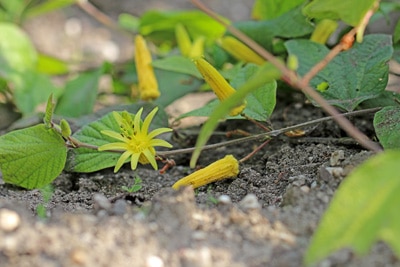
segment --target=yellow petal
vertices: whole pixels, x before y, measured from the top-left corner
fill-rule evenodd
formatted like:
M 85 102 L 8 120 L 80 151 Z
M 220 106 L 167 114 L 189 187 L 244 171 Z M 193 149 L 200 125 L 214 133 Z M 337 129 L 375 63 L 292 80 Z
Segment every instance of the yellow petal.
M 253 63 L 259 65 L 263 65 L 261 64 L 265 63 L 265 59 L 260 56 L 251 49 L 246 45 L 232 36 L 226 36 L 221 39 L 221 47 L 238 60 L 245 62 Z
M 234 177 L 238 175 L 239 171 L 239 163 L 232 155 L 228 155 L 223 158 L 211 164 L 206 167 L 195 172 L 177 181 L 172 187 L 174 189 L 179 189 L 179 187 L 191 185 L 194 189 L 207 184 L 224 179 Z
M 189 35 L 184 26 L 180 23 L 178 24 L 177 24 L 175 28 L 175 32 L 177 43 L 181 53 L 184 57 L 188 57 L 191 49 L 192 45 Z
M 158 89 L 158 84 L 154 72 L 153 68 L 151 64 L 152 60 L 151 54 L 144 39 L 141 35 L 137 35 L 135 39 L 135 59 L 136 67 L 139 83 L 140 98 L 145 101 L 149 100 L 153 100 L 159 97 L 160 93 Z
M 201 37 L 196 38 L 190 50 L 188 57 L 194 59 L 203 56 L 204 52 L 204 48 L 205 38 L 204 36 L 199 36 Z

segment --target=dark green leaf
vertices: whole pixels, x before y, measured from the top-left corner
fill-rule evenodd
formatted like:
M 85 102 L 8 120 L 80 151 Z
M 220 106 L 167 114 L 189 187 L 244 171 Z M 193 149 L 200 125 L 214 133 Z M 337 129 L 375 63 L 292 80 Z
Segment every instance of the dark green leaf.
M 65 87 L 65 91 L 57 104 L 55 112 L 57 115 L 61 115 L 71 117 L 79 117 L 86 114 L 93 112 L 93 108 L 96 100 L 99 80 L 103 72 L 103 68 L 93 71 L 79 74 L 75 79 L 68 81 Z
M 156 60 L 152 62 L 152 65 L 156 68 L 179 73 L 187 74 L 191 75 L 200 79 L 202 79 L 201 75 L 195 66 L 191 59 L 181 56 L 170 56 L 163 59 Z
M 353 171 L 341 184 L 323 217 L 311 241 L 311 243 L 305 255 L 304 262 L 308 265 L 316 263 L 336 250 L 350 246 L 358 253 L 366 253 L 373 242 L 380 240 L 386 241 L 397 255 L 400 256 L 400 215 L 398 211 L 400 203 L 400 179 L 398 179 L 400 171 L 400 166 L 399 161 L 400 155 L 400 151 L 387 151 L 373 157 Z
M 329 88 L 320 94 L 331 104 L 349 111 L 354 110 L 359 104 L 365 100 L 377 97 L 384 91 L 388 80 L 388 66 L 387 62 L 391 58 L 393 50 L 391 43 L 391 38 L 389 35 L 378 34 L 374 35 L 367 35 L 361 44 L 357 43 L 349 50 L 341 53 L 337 56 L 321 71 L 312 79 L 310 85 L 315 88 L 323 82 L 328 82 Z M 306 74 L 313 66 L 324 58 L 329 51 L 324 45 L 318 44 L 308 40 L 291 40 L 285 43 L 289 53 L 297 56 L 299 60 L 299 67 L 298 71 L 300 75 Z
M 64 140 L 53 128 L 47 128 L 43 123 L 32 127 L 20 130 L 14 131 L 0 137 L 0 167 L 2 171 L 4 182 L 11 183 L 29 189 L 40 188 L 47 184 L 51 183 L 61 172 L 65 164 L 67 152 Z
M 254 40 L 268 50 L 271 51 L 272 47 L 272 42 L 275 37 L 291 38 L 296 37 L 300 37 L 311 33 L 314 28 L 301 12 L 301 8 L 297 7 L 277 18 L 271 20 L 255 21 L 247 21 L 237 22 L 233 24 L 236 27 L 245 33 Z
M 386 107 L 381 110 L 375 114 L 374 119 L 374 127 L 378 138 L 380 142 L 385 149 L 400 149 L 400 107 L 392 106 L 390 107 Z

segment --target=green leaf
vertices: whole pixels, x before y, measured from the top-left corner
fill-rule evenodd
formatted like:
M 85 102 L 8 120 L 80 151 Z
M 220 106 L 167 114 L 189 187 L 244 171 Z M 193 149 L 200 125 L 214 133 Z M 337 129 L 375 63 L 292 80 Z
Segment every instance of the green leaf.
M 47 184 L 51 183 L 61 172 L 65 164 L 67 152 L 65 143 L 61 136 L 53 129 L 49 129 L 43 124 L 11 132 L 0 137 L 0 167 L 2 171 L 4 182 L 11 183 L 29 189 L 40 188 Z
M 351 26 L 355 26 L 359 25 L 363 17 L 364 17 L 368 10 L 372 9 L 376 0 L 366 0 L 358 1 L 354 0 L 350 1 L 336 0 L 314 0 L 304 7 L 303 12 L 306 15 L 311 18 L 324 19 L 329 19 L 336 20 L 340 19 Z
M 255 19 L 272 19 L 277 17 L 287 12 L 288 11 L 304 2 L 304 0 L 293 0 L 289 1 L 275 0 L 256 0 L 253 6 L 252 11 L 252 17 Z
M 72 149 L 68 151 L 68 160 L 65 168 L 67 171 L 78 172 L 92 172 L 114 166 L 121 155 L 120 153 L 101 151 L 101 152 L 93 149 L 83 148 L 78 148 L 76 149 Z M 99 119 L 88 124 L 71 136 L 83 143 L 99 146 L 109 143 L 116 142 L 116 140 L 101 133 L 102 130 L 106 130 L 119 131 L 119 126 L 115 120 L 111 112 Z M 165 127 L 168 125 L 168 118 L 165 112 L 160 109 L 157 113 L 152 122 L 150 129 Z M 120 107 L 113 110 L 126 110 L 131 113 L 136 113 L 143 105 L 135 104 Z M 155 106 L 151 104 L 147 104 L 143 106 L 144 111 L 142 117 L 143 119 Z
M 323 217 L 312 239 L 304 259 L 305 264 L 309 265 L 317 262 L 324 258 L 334 251 L 346 247 L 351 246 L 357 253 L 366 253 L 373 242 L 378 240 L 382 240 L 388 243 L 396 254 L 400 257 L 400 241 L 398 238 L 400 235 L 400 213 L 397 211 L 400 204 L 400 179 L 398 179 L 398 173 L 400 173 L 400 166 L 399 161 L 400 155 L 400 151 L 387 151 L 373 157 L 353 171 L 341 184 Z
M 73 4 L 77 2 L 79 0 L 49 0 L 42 2 L 42 3 L 28 9 L 25 15 L 28 18 L 30 18 L 42 15 L 60 9 L 64 8 Z
M 331 104 L 339 107 L 348 111 L 354 110 L 360 103 L 368 99 L 374 98 L 381 94 L 385 89 L 388 79 L 388 73 L 389 67 L 387 63 L 391 57 L 393 50 L 390 36 L 381 34 L 366 35 L 362 44 L 356 43 L 350 50 L 342 52 L 337 56 L 321 71 L 311 80 L 310 85 L 315 88 L 323 82 L 327 82 L 330 87 L 320 94 Z M 324 45 L 318 44 L 308 40 L 291 40 L 284 43 L 289 53 L 297 56 L 299 60 L 299 67 L 298 71 L 300 75 L 306 74 L 314 65 L 322 60 L 329 51 Z
M 395 28 L 393 36 L 393 43 L 395 44 L 400 42 L 400 20 L 398 20 L 396 25 Z
M 51 128 L 52 124 L 52 119 L 55 103 L 54 105 L 53 98 L 53 94 L 51 94 L 48 99 L 46 107 L 45 114 L 43 119 L 44 123 L 47 128 Z
M 272 42 L 275 37 L 290 38 L 299 37 L 304 36 L 311 33 L 314 29 L 314 28 L 307 18 L 301 13 L 301 8 L 297 7 L 285 13 L 277 18 L 269 20 L 257 21 L 242 21 L 234 23 L 233 25 L 245 33 L 251 38 L 258 43 L 271 52 L 272 46 Z
M 270 83 L 279 78 L 281 75 L 280 71 L 274 66 L 271 63 L 267 62 L 244 84 L 231 96 L 227 99 L 222 102 L 213 112 L 207 121 L 202 128 L 196 143 L 196 148 L 192 156 L 190 163 L 191 168 L 195 167 L 197 160 L 204 145 L 205 145 L 215 129 L 220 119 L 225 117 L 231 109 L 240 104 L 247 95 L 261 86 L 267 83 Z
M 380 142 L 385 149 L 400 149 L 400 106 L 389 106 L 391 107 L 386 107 L 381 110 L 375 114 L 374 119 L 374 125 L 375 131 Z
M 18 27 L 15 24 L 2 22 L 4 23 L 0 23 L 0 75 L 7 77 L 8 76 L 17 72 L 23 72 L 28 70 L 32 70 L 36 68 L 37 58 L 37 53 L 35 49 L 28 36 Z M 6 2 L 12 2 L 11 0 Z
M 170 56 L 165 58 L 153 61 L 152 64 L 154 68 L 156 68 L 170 71 L 175 72 L 192 75 L 193 76 L 197 78 L 202 79 L 201 75 L 195 66 L 191 59 L 181 56 Z
M 119 15 L 118 20 L 119 25 L 123 28 L 127 30 L 137 32 L 139 28 L 140 23 L 140 19 L 130 14 L 124 13 L 123 13 Z
M 58 95 L 59 91 L 57 87 L 53 84 L 50 78 L 46 75 L 37 72 L 33 70 L 12 75 L 9 79 L 13 82 L 14 88 L 14 99 L 15 103 L 18 108 L 25 116 L 31 114 L 35 112 L 38 105 L 46 102 L 50 94 Z
M 159 84 L 159 90 L 161 94 L 159 98 L 154 101 L 155 104 L 159 106 L 167 106 L 174 101 L 189 93 L 197 90 L 201 84 L 201 81 L 192 76 L 185 74 L 165 70 L 155 69 L 155 73 Z
M 80 73 L 77 77 L 72 80 L 68 81 L 65 87 L 65 91 L 58 103 L 56 107 L 55 113 L 59 115 L 71 117 L 79 117 L 86 114 L 93 112 L 93 108 L 96 100 L 99 80 L 103 72 L 103 68 L 100 68 L 97 70 L 84 73 Z
M 178 23 L 182 23 L 187 29 L 189 33 L 194 39 L 199 36 L 204 36 L 213 40 L 222 36 L 226 28 L 202 12 L 198 11 L 170 11 L 166 12 L 154 11 L 149 11 L 142 15 L 140 22 L 140 33 L 151 38 L 155 42 L 175 41 L 175 27 Z
M 69 68 L 68 64 L 61 60 L 51 56 L 39 53 L 38 56 L 38 60 L 36 68 L 37 71 L 44 74 L 53 75 L 60 75 L 65 74 L 69 72 Z

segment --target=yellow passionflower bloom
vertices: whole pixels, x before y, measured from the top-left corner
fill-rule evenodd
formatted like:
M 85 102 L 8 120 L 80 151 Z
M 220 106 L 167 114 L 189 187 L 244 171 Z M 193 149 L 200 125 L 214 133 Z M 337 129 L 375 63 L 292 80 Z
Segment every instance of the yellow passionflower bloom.
M 207 184 L 224 179 L 229 178 L 236 177 L 239 173 L 239 163 L 237 159 L 231 155 L 228 155 L 223 158 L 211 164 L 204 168 L 194 172 L 191 174 L 177 181 L 172 187 L 174 189 L 178 189 L 182 186 L 187 186 L 191 185 L 194 189 Z
M 122 142 L 117 142 L 103 145 L 98 148 L 99 151 L 111 150 L 124 151 L 114 167 L 114 172 L 117 172 L 130 156 L 131 158 L 131 169 L 135 171 L 138 163 L 145 164 L 150 163 L 156 171 L 158 168 L 155 158 L 156 152 L 154 147 L 158 146 L 171 148 L 173 146 L 166 141 L 161 139 L 153 139 L 158 135 L 172 131 L 170 128 L 159 128 L 154 130 L 149 133 L 149 127 L 152 120 L 158 110 L 157 106 L 147 116 L 143 122 L 141 119 L 143 108 L 140 109 L 133 118 L 131 114 L 126 111 L 121 113 L 117 112 L 112 113 L 120 128 L 120 132 L 104 130 L 100 133 L 116 139 Z
M 154 71 L 152 64 L 152 57 L 150 51 L 147 46 L 146 42 L 140 34 L 135 37 L 135 59 L 136 69 L 138 77 L 138 85 L 140 93 L 140 99 L 145 101 L 157 99 L 160 95 L 160 90 L 159 92 L 158 83 Z

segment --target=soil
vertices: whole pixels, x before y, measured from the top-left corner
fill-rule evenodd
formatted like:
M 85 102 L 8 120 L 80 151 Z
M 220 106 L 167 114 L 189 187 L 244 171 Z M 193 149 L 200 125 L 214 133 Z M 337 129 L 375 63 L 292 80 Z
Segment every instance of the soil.
M 261 151 L 240 166 L 240 172 L 237 178 L 220 181 L 198 189 L 184 188 L 176 191 L 171 188 L 172 184 L 192 171 L 188 168 L 190 155 L 181 155 L 173 158 L 178 164 L 163 175 L 143 165 L 133 172 L 126 165 L 116 174 L 110 169 L 88 174 L 76 173 L 63 173 L 53 182 L 54 192 L 49 202 L 44 202 L 40 190 L 26 190 L 4 183 L 0 183 L 0 266 L 147 266 L 151 267 L 172 266 L 301 266 L 303 256 L 318 223 L 340 183 L 353 168 L 372 155 L 350 140 L 342 138 L 347 136 L 334 122 L 328 121 L 306 130 L 306 135 L 298 138 L 276 137 Z M 300 93 L 279 93 L 277 107 L 269 123 L 275 129 L 326 116 L 319 109 L 310 105 Z M 318 264 L 318 266 L 400 266 L 399 260 L 384 243 L 376 243 L 364 257 L 353 254 L 350 249 L 342 249 Z M 239 159 L 251 152 L 258 143 L 252 142 L 203 152 L 199 162 L 199 166 L 204 166 L 231 153 Z M 222 122 L 217 131 L 224 132 L 239 129 L 254 133 L 262 131 L 251 123 L 242 120 Z M 373 139 L 372 115 L 350 118 L 363 131 Z M 193 146 L 199 126 L 189 130 L 177 129 L 180 134 L 186 134 L 185 146 Z M 144 188 L 134 193 L 127 193 L 120 187 L 132 185 L 136 175 L 142 179 Z M 36 215 L 39 204 L 45 204 L 47 215 L 46 220 Z M 229 139 L 222 135 L 214 135 L 210 143 Z M 175 148 L 179 148 L 183 143 L 175 141 Z M 79 12 L 74 8 L 68 12 Z

